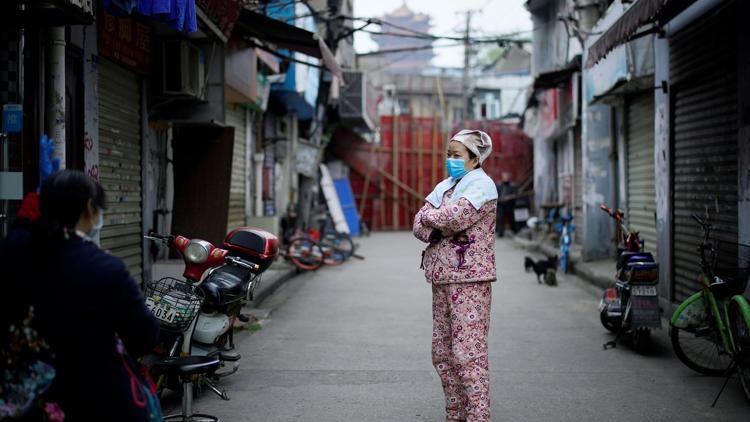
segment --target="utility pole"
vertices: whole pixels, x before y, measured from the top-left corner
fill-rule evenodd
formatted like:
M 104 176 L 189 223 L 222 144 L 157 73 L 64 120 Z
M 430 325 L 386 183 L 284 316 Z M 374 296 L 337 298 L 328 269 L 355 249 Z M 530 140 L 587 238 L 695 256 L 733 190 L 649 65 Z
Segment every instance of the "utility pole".
M 466 25 L 463 39 L 464 43 L 464 64 L 462 78 L 462 104 L 464 108 L 464 112 L 462 117 L 462 121 L 466 121 L 470 115 L 470 106 L 469 83 L 469 72 L 471 48 L 470 45 L 470 31 L 471 19 L 473 11 L 469 9 L 466 13 Z

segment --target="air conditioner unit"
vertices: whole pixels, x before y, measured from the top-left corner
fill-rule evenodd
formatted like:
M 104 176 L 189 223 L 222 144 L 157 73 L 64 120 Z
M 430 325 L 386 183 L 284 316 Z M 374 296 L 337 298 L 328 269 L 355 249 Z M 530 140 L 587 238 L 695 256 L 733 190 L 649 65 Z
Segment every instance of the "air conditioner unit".
M 377 106 L 372 86 L 370 85 L 366 75 L 360 71 L 345 71 L 344 74 L 345 85 L 342 89 L 339 104 L 339 115 L 342 121 L 358 126 L 367 127 L 370 131 L 375 127 L 374 123 L 377 118 Z
M 200 49 L 196 46 L 185 40 L 168 40 L 163 42 L 163 54 L 162 79 L 163 93 L 167 95 L 182 96 L 203 99 L 204 94 L 205 72 L 205 57 Z

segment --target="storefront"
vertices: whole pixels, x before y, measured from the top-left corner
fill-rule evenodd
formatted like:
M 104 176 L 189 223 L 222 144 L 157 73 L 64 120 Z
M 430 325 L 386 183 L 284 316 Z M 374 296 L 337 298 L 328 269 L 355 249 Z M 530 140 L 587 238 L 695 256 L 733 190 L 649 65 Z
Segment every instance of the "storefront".
M 228 105 L 226 111 L 226 125 L 234 127 L 234 142 L 232 160 L 231 182 L 230 183 L 227 232 L 246 224 L 246 200 L 248 193 L 248 175 L 251 171 L 250 164 L 247 155 L 247 120 L 248 110 L 243 107 L 236 105 Z
M 738 129 L 738 99 L 736 2 L 732 2 L 710 12 L 691 25 L 669 37 L 673 157 L 673 239 L 674 273 L 673 300 L 680 301 L 700 288 L 696 276 L 700 270 L 696 249 L 701 240 L 701 230 L 692 218 L 693 214 L 703 215 L 709 210 L 713 225 L 712 235 L 717 239 L 736 242 L 738 234 Z
M 124 260 L 131 274 L 136 280 L 140 279 L 142 272 L 142 207 L 141 138 L 141 80 L 137 74 L 106 59 L 100 59 L 99 67 L 99 180 L 107 196 L 107 209 L 105 213 L 105 225 L 101 233 L 101 247 Z
M 629 227 L 639 232 L 647 250 L 656 256 L 657 252 L 655 183 L 654 152 L 654 97 L 651 91 L 626 98 L 625 125 L 626 196 L 626 215 Z

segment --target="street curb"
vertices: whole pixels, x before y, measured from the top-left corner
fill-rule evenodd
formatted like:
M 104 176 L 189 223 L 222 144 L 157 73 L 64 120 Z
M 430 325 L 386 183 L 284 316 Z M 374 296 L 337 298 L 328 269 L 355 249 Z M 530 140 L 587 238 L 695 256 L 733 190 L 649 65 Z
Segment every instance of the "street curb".
M 595 286 L 605 289 L 612 287 L 613 283 L 612 279 L 599 276 L 595 275 L 585 264 L 580 264 L 573 267 L 573 274 L 577 275 L 586 281 Z
M 262 280 L 261 284 L 255 292 L 253 300 L 245 306 L 252 308 L 258 308 L 263 302 L 266 299 L 279 289 L 283 285 L 297 274 L 296 268 L 288 268 L 290 269 L 277 270 L 278 274 L 274 275 L 270 280 L 266 279 Z

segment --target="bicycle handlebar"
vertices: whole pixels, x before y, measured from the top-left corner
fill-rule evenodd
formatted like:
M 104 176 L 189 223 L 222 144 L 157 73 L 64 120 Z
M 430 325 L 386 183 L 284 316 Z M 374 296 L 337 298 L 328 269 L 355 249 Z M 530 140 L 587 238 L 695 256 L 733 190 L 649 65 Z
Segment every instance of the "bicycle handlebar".
M 709 225 L 706 221 L 696 214 L 692 214 L 691 217 L 700 225 L 705 227 L 705 226 Z
M 167 243 L 171 243 L 175 236 L 171 235 L 165 235 L 152 231 L 150 231 L 148 235 L 144 236 L 144 239 L 152 240 Z
M 601 210 L 605 212 L 613 218 L 614 218 L 619 220 L 623 213 L 619 210 L 616 211 L 611 208 L 607 207 L 606 204 L 603 203 L 599 206 L 600 210 Z

